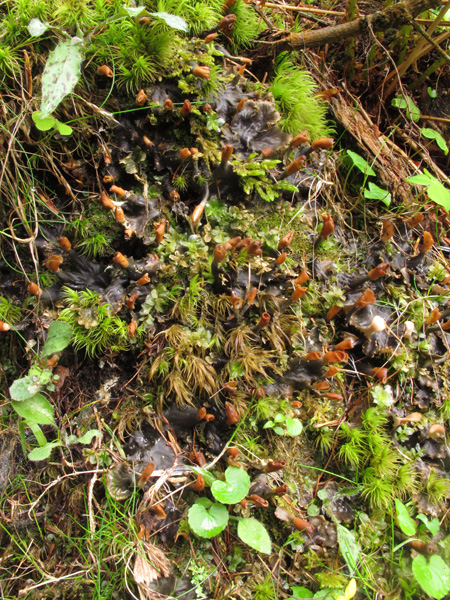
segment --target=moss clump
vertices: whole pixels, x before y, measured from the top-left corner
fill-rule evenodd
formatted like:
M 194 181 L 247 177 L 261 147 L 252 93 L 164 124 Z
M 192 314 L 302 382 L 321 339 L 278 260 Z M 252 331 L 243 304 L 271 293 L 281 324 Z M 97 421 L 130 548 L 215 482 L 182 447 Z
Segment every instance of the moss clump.
M 285 116 L 280 123 L 282 129 L 294 135 L 304 130 L 308 131 L 312 139 L 329 135 L 331 130 L 326 120 L 327 106 L 322 102 L 314 97 L 317 87 L 311 75 L 295 64 L 295 57 L 286 53 L 281 53 L 276 63 L 275 76 L 270 89 L 275 99 L 278 111 Z

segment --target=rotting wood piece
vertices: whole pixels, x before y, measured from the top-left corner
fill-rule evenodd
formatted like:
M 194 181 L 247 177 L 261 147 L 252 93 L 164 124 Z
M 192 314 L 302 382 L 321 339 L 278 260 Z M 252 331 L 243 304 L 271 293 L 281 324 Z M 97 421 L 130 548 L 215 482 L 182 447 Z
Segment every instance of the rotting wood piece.
M 405 0 L 372 14 L 355 19 L 353 21 L 306 32 L 295 32 L 284 38 L 273 43 L 277 52 L 284 50 L 295 50 L 318 47 L 324 45 L 342 41 L 349 38 L 358 36 L 369 31 L 377 32 L 393 28 L 399 28 L 412 21 L 415 17 L 428 10 L 440 6 L 440 0 Z

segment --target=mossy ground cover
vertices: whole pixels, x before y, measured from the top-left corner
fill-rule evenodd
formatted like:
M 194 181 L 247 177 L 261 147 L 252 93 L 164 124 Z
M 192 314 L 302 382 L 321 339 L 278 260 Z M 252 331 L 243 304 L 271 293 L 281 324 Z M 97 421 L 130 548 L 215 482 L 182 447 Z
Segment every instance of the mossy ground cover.
M 298 28 L 300 24 L 281 12 L 240 2 L 147 2 L 139 8 L 116 2 L 14 0 L 4 7 L 0 62 L 5 91 L 2 95 L 1 245 L 0 352 L 3 389 L 0 480 L 2 597 L 7 598 L 352 598 L 370 598 L 441 598 L 450 591 L 448 519 L 449 324 L 448 215 L 416 186 L 406 207 L 391 189 L 389 199 L 364 194 L 371 167 L 348 141 L 299 55 L 285 53 L 264 64 L 251 65 L 247 57 L 269 25 Z M 47 132 L 35 126 L 47 56 L 65 37 L 82 48 L 81 77 L 73 92 L 58 103 Z M 227 502 L 228 523 L 218 536 L 196 535 L 188 511 L 202 497 L 212 504 L 214 487 L 233 486 L 224 479 L 227 466 L 246 471 L 251 483 L 242 500 Z M 16 382 L 24 381 L 50 402 L 55 426 L 41 422 L 43 442 L 28 411 L 20 423 Z M 49 354 L 42 348 L 54 321 L 71 327 L 70 343 Z M 269 547 L 239 531 L 255 518 L 270 535 Z M 47 452 L 46 460 L 28 460 L 33 449 Z

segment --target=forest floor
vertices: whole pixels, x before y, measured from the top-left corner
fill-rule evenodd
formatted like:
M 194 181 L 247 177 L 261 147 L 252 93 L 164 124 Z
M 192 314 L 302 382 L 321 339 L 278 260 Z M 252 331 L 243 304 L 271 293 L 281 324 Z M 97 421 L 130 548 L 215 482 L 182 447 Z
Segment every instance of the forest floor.
M 399 29 L 372 32 L 315 48 L 295 51 L 279 40 L 355 19 L 384 7 L 355 2 L 297 6 L 277 2 L 147 1 L 144 6 L 110 0 L 13 0 L 0 4 L 1 144 L 0 197 L 0 587 L 2 599 L 112 599 L 205 598 L 246 600 L 444 598 L 450 595 L 450 454 L 447 437 L 450 415 L 450 208 L 449 173 L 450 75 L 445 55 L 448 35 L 447 5 L 427 11 Z M 416 27 L 427 28 L 432 45 Z

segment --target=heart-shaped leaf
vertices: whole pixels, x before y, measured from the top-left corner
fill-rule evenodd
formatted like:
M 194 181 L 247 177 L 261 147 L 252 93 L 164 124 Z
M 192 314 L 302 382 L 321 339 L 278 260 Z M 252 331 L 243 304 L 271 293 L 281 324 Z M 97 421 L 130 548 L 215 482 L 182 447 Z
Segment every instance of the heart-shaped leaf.
M 211 491 L 214 497 L 220 502 L 227 504 L 232 504 L 240 502 L 248 493 L 250 486 L 250 478 L 245 470 L 235 467 L 228 467 L 225 472 L 225 481 L 217 480 L 211 485 Z
M 241 540 L 251 547 L 259 552 L 267 554 L 271 554 L 271 541 L 268 533 L 264 525 L 254 518 L 239 518 L 237 533 Z
M 16 401 L 12 401 L 12 405 L 15 411 L 23 418 L 27 421 L 43 425 L 48 424 L 54 424 L 53 411 L 53 407 L 47 399 L 41 394 L 36 394 L 29 399 L 20 402 Z
M 427 563 L 427 558 L 421 555 L 417 555 L 412 562 L 412 571 L 417 581 L 424 591 L 433 598 L 439 600 L 450 593 L 450 569 L 440 556 L 436 555 L 432 555 Z
M 293 437 L 297 436 L 301 434 L 303 429 L 303 426 L 300 420 L 296 418 L 292 418 L 288 416 L 286 419 L 286 429 L 288 434 Z
M 211 538 L 217 535 L 223 531 L 227 525 L 229 517 L 226 507 L 218 503 L 212 503 L 208 498 L 199 498 L 192 507 L 188 510 L 188 523 L 192 530 L 199 536 L 207 538 Z

